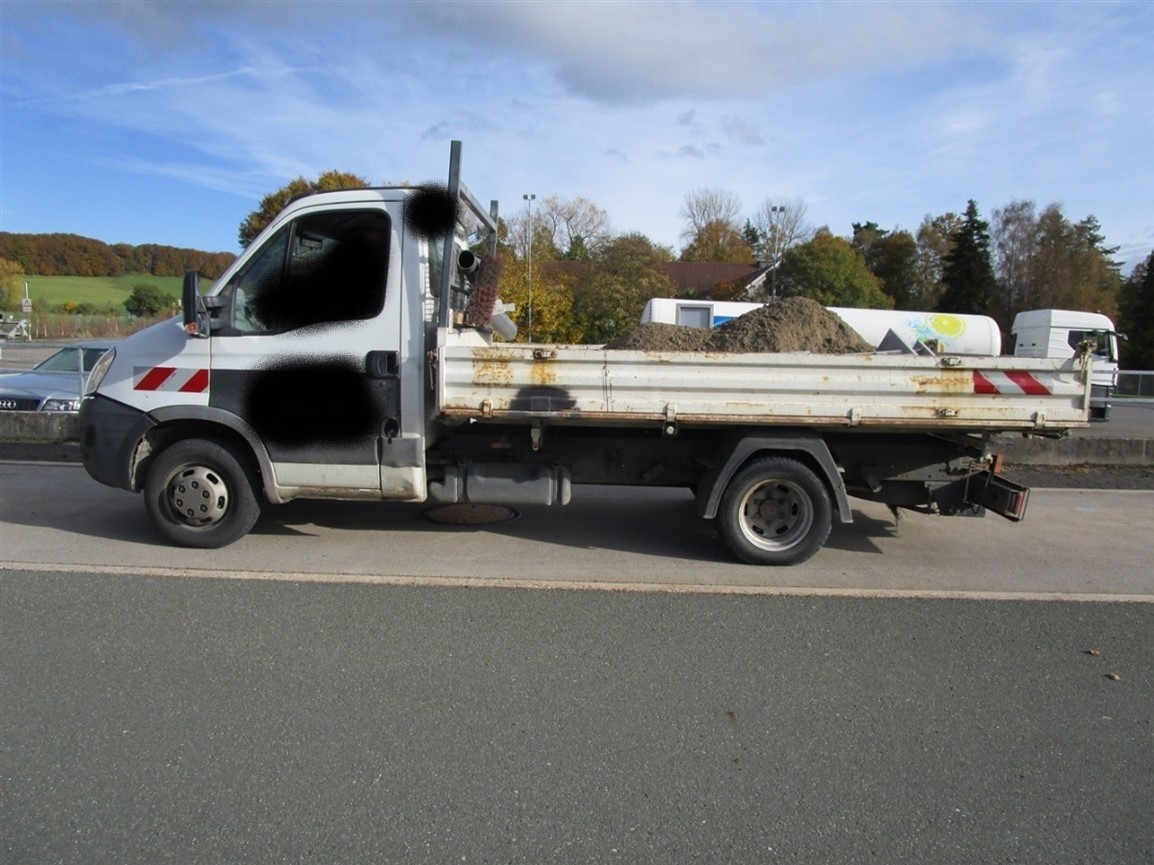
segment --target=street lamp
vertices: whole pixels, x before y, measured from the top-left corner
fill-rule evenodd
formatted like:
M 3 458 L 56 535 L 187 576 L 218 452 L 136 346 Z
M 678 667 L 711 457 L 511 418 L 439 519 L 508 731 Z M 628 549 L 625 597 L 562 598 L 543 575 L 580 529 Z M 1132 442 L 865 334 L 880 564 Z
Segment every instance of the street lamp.
M 778 267 L 780 263 L 780 254 L 781 232 L 777 214 L 784 214 L 786 210 L 785 206 L 771 205 L 770 209 L 770 226 L 772 233 L 772 245 L 773 257 L 771 279 L 771 303 L 776 302 L 777 297 L 776 290 L 776 278 Z
M 532 214 L 532 203 L 535 199 L 535 194 L 524 194 L 523 199 L 527 202 L 528 216 L 527 234 L 528 238 L 528 318 L 527 341 L 532 344 L 533 311 L 532 302 L 532 249 L 533 237 Z

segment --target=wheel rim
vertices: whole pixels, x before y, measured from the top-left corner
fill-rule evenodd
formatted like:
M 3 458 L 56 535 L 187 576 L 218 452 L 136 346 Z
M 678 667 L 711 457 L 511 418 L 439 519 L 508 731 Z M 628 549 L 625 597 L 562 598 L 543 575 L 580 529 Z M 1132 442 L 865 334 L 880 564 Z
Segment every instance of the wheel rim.
M 227 514 L 230 502 L 230 492 L 222 475 L 210 467 L 199 465 L 185 466 L 173 473 L 166 487 L 165 500 L 170 511 L 182 524 L 196 528 L 210 527 L 221 521 Z
M 762 549 L 772 551 L 788 550 L 804 540 L 814 525 L 814 510 L 809 495 L 797 484 L 783 478 L 764 481 L 751 488 L 742 499 L 740 524 L 742 533 L 749 542 Z

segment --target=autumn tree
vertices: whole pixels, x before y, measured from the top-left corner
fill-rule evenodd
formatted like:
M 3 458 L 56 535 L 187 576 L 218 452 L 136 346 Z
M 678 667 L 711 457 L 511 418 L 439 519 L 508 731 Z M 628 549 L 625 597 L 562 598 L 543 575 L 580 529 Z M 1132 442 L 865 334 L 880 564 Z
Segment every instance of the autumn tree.
M 364 188 L 370 185 L 368 181 L 357 175 L 350 173 L 331 170 L 322 173 L 314 182 L 299 177 L 277 190 L 262 198 L 258 209 L 250 213 L 240 225 L 237 238 L 242 247 L 247 247 L 257 236 L 293 198 L 302 195 L 322 191 Z
M 741 264 L 753 264 L 755 259 L 755 253 L 741 232 L 732 225 L 721 221 L 714 221 L 706 224 L 697 231 L 690 242 L 682 251 L 680 260 L 686 262 L 711 262 Z
M 687 194 L 681 213 L 685 226 L 681 236 L 685 243 L 680 258 L 687 262 L 716 262 L 749 264 L 754 262 L 756 256 L 739 223 L 740 199 L 733 193 L 720 189 L 697 189 Z
M 8 259 L 0 258 L 0 309 L 4 308 L 8 303 L 13 301 L 19 296 L 20 288 L 20 277 L 23 271 L 20 265 L 16 262 Z
M 1050 204 L 1039 213 L 1033 201 L 1016 201 L 994 212 L 992 235 L 995 274 L 999 288 L 989 311 L 1006 327 L 1018 311 L 1037 308 L 1064 308 L 1097 311 L 1110 315 L 1114 313 L 1121 281 L 1119 264 L 1112 259 L 1118 248 L 1106 246 L 1097 218 L 1090 216 L 1075 224 L 1068 221 L 1059 204 Z
M 574 324 L 574 312 L 573 275 L 561 269 L 552 261 L 534 261 L 531 285 L 527 259 L 507 258 L 504 263 L 499 295 L 502 302 L 516 306 L 510 315 L 518 327 L 517 342 L 580 342 L 582 333 Z
M 937 311 L 968 314 L 984 314 L 989 310 L 992 298 L 996 290 L 996 282 L 991 261 L 989 230 L 988 223 L 980 218 L 976 202 L 971 199 L 968 203 L 961 228 L 954 235 L 952 248 L 945 258 L 943 273 L 944 292 L 937 306 Z
M 1122 286 L 1119 299 L 1119 316 L 1117 324 L 1119 330 L 1127 335 L 1128 341 L 1121 343 L 1122 364 L 1126 369 L 1143 370 L 1154 370 L 1154 251 L 1145 260 L 1137 265 Z
M 915 295 L 910 302 L 910 309 L 931 310 L 936 308 L 945 289 L 943 278 L 946 258 L 953 247 L 953 238 L 962 225 L 961 217 L 952 212 L 935 217 L 925 216 L 916 233 L 917 253 Z
M 881 282 L 867 267 L 865 261 L 853 248 L 850 242 L 827 231 L 820 231 L 808 242 L 794 247 L 783 257 L 778 280 L 778 296 L 802 296 L 811 298 L 826 306 L 892 309 L 893 300 L 881 290 Z
M 1059 205 L 1053 203 L 1041 213 L 1038 220 L 1038 247 L 1032 273 L 1043 287 L 1038 293 L 1042 307 L 1062 308 L 1101 312 L 1109 316 L 1116 313 L 1117 293 L 1121 282 L 1117 264 L 1110 259 L 1116 249 L 1105 247 L 1097 220 L 1091 216 L 1074 225 L 1066 219 Z

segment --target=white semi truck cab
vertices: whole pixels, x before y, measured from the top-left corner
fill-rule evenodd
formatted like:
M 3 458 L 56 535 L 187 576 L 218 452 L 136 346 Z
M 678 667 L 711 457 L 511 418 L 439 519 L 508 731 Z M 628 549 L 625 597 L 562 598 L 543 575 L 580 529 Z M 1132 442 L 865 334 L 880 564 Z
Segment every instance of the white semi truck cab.
M 146 511 L 161 536 L 174 544 L 212 549 L 239 540 L 256 525 L 262 507 L 300 498 L 564 506 L 583 483 L 679 487 L 691 489 L 699 515 L 713 521 L 733 557 L 753 564 L 795 564 L 822 547 L 834 521 L 852 521 L 851 495 L 944 516 L 995 512 L 1016 521 L 1024 516 L 1029 490 L 1000 476 L 993 448 L 999 433 L 1058 436 L 1087 423 L 1089 356 L 1060 360 L 873 353 L 854 355 L 649 352 L 520 342 L 497 297 L 501 262 L 496 253 L 497 203 L 484 208 L 460 181 L 460 142 L 452 143 L 448 185 L 324 192 L 292 201 L 204 295 L 194 273 L 186 277 L 182 315 L 127 338 L 92 372 L 81 408 L 81 449 L 86 470 L 101 483 L 142 493 Z M 480 254 L 466 247 L 466 234 L 476 226 L 489 240 Z
M 1118 340 L 1126 336 L 1117 332 L 1111 319 L 1102 314 L 1073 310 L 1051 309 L 1038 309 L 1021 312 L 1016 315 L 1011 328 L 1012 355 L 1026 358 L 1066 358 L 1075 356 L 1083 351 L 1087 342 L 1093 342 L 1094 366 L 1091 403 L 1091 419 L 1108 421 L 1119 368 Z

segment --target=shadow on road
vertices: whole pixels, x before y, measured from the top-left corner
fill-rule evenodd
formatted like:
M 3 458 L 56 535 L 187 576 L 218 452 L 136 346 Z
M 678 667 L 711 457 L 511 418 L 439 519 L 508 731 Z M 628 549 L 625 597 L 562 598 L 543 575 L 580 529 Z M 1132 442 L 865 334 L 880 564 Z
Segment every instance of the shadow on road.
M 697 517 L 691 493 L 687 490 L 576 486 L 571 504 L 563 507 L 524 506 L 513 520 L 482 525 L 458 525 L 435 522 L 425 517 L 430 503 L 362 502 L 299 500 L 266 508 L 250 536 L 231 547 L 243 553 L 246 543 L 256 552 L 277 539 L 315 541 L 315 552 L 321 553 L 326 545 L 353 543 L 346 533 L 362 533 L 355 541 L 376 547 L 377 538 L 364 538 L 363 533 L 379 534 L 379 549 L 407 549 L 435 538 L 437 543 L 459 544 L 462 551 L 475 550 L 485 537 L 504 543 L 526 542 L 557 547 L 558 551 L 603 550 L 699 562 L 729 563 L 734 561 L 717 536 L 713 522 Z M 52 543 L 67 543 L 70 536 L 162 548 L 168 545 L 152 528 L 139 495 L 103 487 L 73 466 L 26 466 L 5 471 L 5 493 L 0 499 L 0 521 L 16 532 L 20 526 L 44 528 L 63 534 L 63 539 Z M 879 554 L 878 541 L 893 536 L 897 526 L 886 518 L 877 519 L 858 511 L 851 526 L 835 522 L 827 548 Z M 549 551 L 534 551 L 528 555 L 550 559 Z

